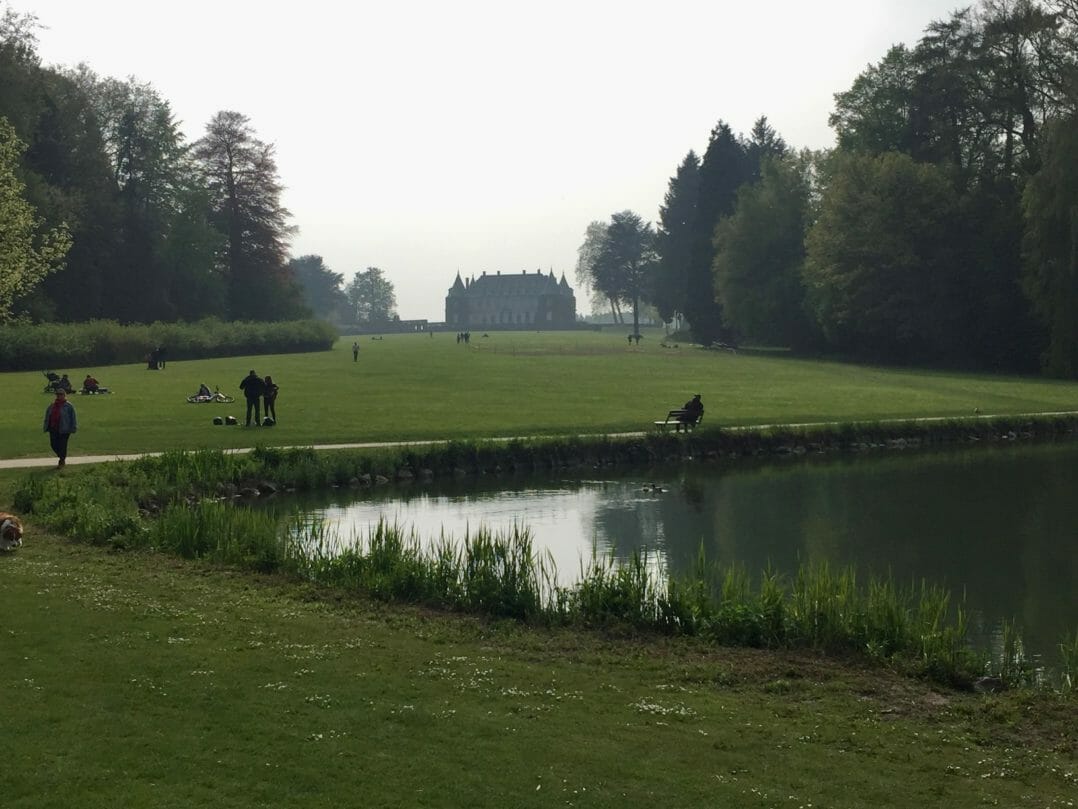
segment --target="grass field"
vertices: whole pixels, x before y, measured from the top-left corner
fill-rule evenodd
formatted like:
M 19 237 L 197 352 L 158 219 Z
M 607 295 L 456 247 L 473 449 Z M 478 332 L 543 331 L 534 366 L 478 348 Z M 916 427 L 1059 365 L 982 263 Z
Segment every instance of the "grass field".
M 164 371 L 147 371 L 144 365 L 62 369 L 77 384 L 88 370 L 116 392 L 110 396 L 74 397 L 81 428 L 71 443 L 71 454 L 102 454 L 184 448 L 241 447 L 262 443 L 284 445 L 486 437 L 642 430 L 698 392 L 707 406 L 706 425 L 740 425 L 972 415 L 976 408 L 986 415 L 1078 410 L 1078 383 L 1042 379 L 881 368 L 789 358 L 781 354 L 710 352 L 691 346 L 661 347 L 659 331 L 649 331 L 640 347 L 627 347 L 622 330 L 615 332 L 491 332 L 487 339 L 475 334 L 469 346 L 457 344 L 453 334 L 386 335 L 382 341 L 362 337 L 359 362 L 352 363 L 351 337 L 343 337 L 331 352 L 171 362 Z M 0 428 L 5 438 L 0 457 L 48 456 L 48 443 L 40 428 L 48 401 L 41 373 L 0 373 L 5 392 Z M 239 383 L 250 368 L 272 375 L 281 388 L 278 426 L 271 430 L 214 427 L 213 415 L 245 416 Z M 185 400 L 203 382 L 240 398 L 234 405 L 190 405 Z
M 13 809 L 60 807 L 548 807 L 738 807 L 1073 806 L 1078 799 L 1078 733 L 1073 692 L 1021 691 L 986 696 L 947 690 L 874 666 L 793 652 L 732 649 L 649 635 L 534 629 L 380 604 L 279 576 L 265 577 L 148 553 L 114 553 L 49 535 L 31 521 L 25 548 L 0 557 L 0 663 L 0 727 L 5 744 L 0 776 L 0 806 Z M 90 369 L 115 395 L 75 398 L 82 426 L 71 447 L 85 454 L 183 448 L 443 438 L 641 429 L 695 392 L 703 393 L 709 425 L 936 416 L 1071 410 L 1078 385 L 1040 380 L 877 369 L 768 356 L 658 347 L 654 333 L 640 349 L 625 347 L 623 334 L 494 334 L 465 348 L 448 335 L 400 335 L 364 342 L 359 363 L 351 363 L 350 336 L 323 354 L 172 363 L 160 373 L 137 366 L 65 370 L 77 381 Z M 202 381 L 232 393 L 251 366 L 281 384 L 280 427 L 252 430 L 211 426 L 213 414 L 243 415 L 242 406 L 190 405 L 183 401 Z M 5 457 L 48 454 L 40 418 L 48 401 L 40 374 L 3 374 L 9 398 L 0 415 Z M 8 504 L 19 473 L 0 470 L 0 504 Z
M 983 695 L 945 691 L 887 672 L 801 654 L 702 647 L 685 640 L 533 630 L 350 600 L 277 579 L 260 579 L 148 554 L 111 554 L 38 533 L 19 553 L 0 556 L 4 621 L 0 637 L 4 676 L 0 707 L 4 744 L 0 802 L 6 809 L 149 807 L 629 807 L 743 807 L 1072 806 L 1078 791 L 1074 699 L 1042 693 Z

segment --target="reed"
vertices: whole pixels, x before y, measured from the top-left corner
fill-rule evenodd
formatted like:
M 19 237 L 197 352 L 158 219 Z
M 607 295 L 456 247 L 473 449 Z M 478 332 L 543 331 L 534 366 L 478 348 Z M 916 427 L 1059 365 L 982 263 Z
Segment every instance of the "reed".
M 1059 644 L 1060 657 L 1061 661 L 1060 670 L 1062 687 L 1069 691 L 1078 691 L 1078 630 L 1073 637 L 1064 638 Z
M 133 548 L 152 548 L 255 570 L 296 575 L 384 599 L 537 623 L 591 626 L 625 625 L 642 631 L 694 635 L 717 643 L 764 647 L 798 647 L 865 656 L 945 682 L 965 684 L 984 671 L 986 661 L 968 648 L 966 611 L 947 592 L 926 582 L 903 588 L 887 577 L 859 582 L 852 568 L 834 570 L 827 565 L 804 566 L 789 580 L 769 570 L 754 578 L 743 569 L 710 564 L 701 550 L 691 576 L 671 579 L 643 549 L 624 561 L 592 555 L 574 585 L 560 585 L 550 556 L 536 553 L 526 526 L 499 535 L 482 528 L 457 541 L 445 536 L 425 545 L 415 533 L 382 521 L 365 536 L 343 538 L 324 524 L 286 521 L 217 501 L 228 488 L 272 479 L 279 485 L 349 483 L 361 475 L 434 463 L 495 465 L 567 463 L 569 458 L 601 459 L 618 441 L 561 440 L 545 442 L 508 442 L 505 447 L 463 442 L 384 453 L 317 453 L 309 449 L 260 449 L 245 457 L 209 451 L 175 452 L 130 463 L 106 464 L 60 476 L 28 474 L 14 491 L 16 507 L 47 526 L 83 542 Z M 1021 685 L 1033 682 L 1016 627 L 1007 626 L 995 666 L 1004 682 Z M 1078 640 L 1061 643 L 1063 677 L 1073 684 L 1078 653 Z

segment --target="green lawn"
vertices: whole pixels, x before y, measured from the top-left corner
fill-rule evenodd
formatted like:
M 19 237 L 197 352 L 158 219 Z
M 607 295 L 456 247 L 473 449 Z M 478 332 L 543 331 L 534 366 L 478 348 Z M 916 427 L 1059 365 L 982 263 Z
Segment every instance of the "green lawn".
M 692 346 L 660 347 L 661 333 L 652 330 L 639 347 L 628 347 L 621 332 L 526 333 L 492 331 L 487 339 L 475 334 L 470 346 L 458 345 L 452 334 L 387 335 L 382 341 L 362 337 L 359 363 L 352 363 L 351 336 L 343 337 L 331 352 L 170 362 L 164 371 L 147 371 L 144 365 L 64 369 L 76 383 L 91 370 L 115 395 L 75 398 L 81 429 L 70 445 L 74 455 L 186 448 L 250 446 L 259 442 L 285 445 L 642 430 L 695 393 L 703 393 L 707 424 L 740 425 L 931 416 L 964 417 L 978 409 L 992 415 L 1078 409 L 1078 384 L 1041 379 L 880 368 L 788 358 L 782 355 L 706 351 Z M 5 440 L 0 457 L 48 456 L 48 445 L 40 427 L 49 397 L 42 392 L 44 376 L 32 372 L 0 374 L 7 395 L 0 421 Z M 279 425 L 270 432 L 212 426 L 212 415 L 245 415 L 238 384 L 251 367 L 280 384 Z M 189 405 L 184 400 L 202 381 L 240 398 L 235 405 Z
M 7 809 L 164 807 L 701 807 L 1069 806 L 1078 793 L 1074 700 L 1043 694 L 974 695 L 940 691 L 879 669 L 863 669 L 806 655 L 704 648 L 682 641 L 531 630 L 329 597 L 296 583 L 250 577 L 151 555 L 113 554 L 34 532 L 19 553 L 0 556 L 0 655 L 4 676 L 0 707 L 4 744 L 0 802 Z

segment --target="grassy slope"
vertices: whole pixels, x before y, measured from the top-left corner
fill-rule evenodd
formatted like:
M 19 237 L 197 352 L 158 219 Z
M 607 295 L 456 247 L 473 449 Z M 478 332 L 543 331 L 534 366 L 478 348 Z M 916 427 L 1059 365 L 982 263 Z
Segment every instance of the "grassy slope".
M 170 363 L 164 372 L 148 372 L 143 365 L 64 369 L 77 381 L 89 370 L 117 392 L 113 396 L 75 398 L 82 427 L 70 446 L 74 455 L 174 448 L 249 446 L 258 441 L 289 445 L 345 442 L 640 430 L 697 392 L 704 394 L 708 424 L 728 425 L 929 416 L 968 416 L 976 409 L 993 414 L 1070 410 L 1078 404 L 1078 384 L 1051 380 L 877 368 L 766 355 L 660 347 L 658 333 L 650 333 L 639 348 L 627 347 L 620 333 L 491 333 L 489 338 L 474 337 L 471 346 L 457 345 L 452 334 L 387 335 L 382 342 L 361 338 L 360 362 L 351 362 L 351 337 L 343 337 L 332 352 Z M 40 425 L 49 397 L 41 392 L 45 378 L 35 373 L 0 373 L 6 404 L 0 411 L 0 431 L 5 437 L 1 457 L 48 456 L 48 446 Z M 244 415 L 242 401 L 230 406 L 185 404 L 201 381 L 239 397 L 238 383 L 251 367 L 280 384 L 279 425 L 270 432 L 212 427 L 212 415 Z
M 1075 704 L 1043 695 L 980 696 L 939 692 L 900 677 L 802 656 L 695 647 L 687 643 L 540 632 L 312 596 L 302 585 L 263 581 L 151 556 L 118 556 L 33 533 L 24 550 L 0 557 L 3 668 L 0 713 L 5 743 L 0 789 L 6 809 L 57 807 L 197 807 L 310 806 L 432 807 L 659 806 L 670 807 L 1067 806 L 1077 793 Z

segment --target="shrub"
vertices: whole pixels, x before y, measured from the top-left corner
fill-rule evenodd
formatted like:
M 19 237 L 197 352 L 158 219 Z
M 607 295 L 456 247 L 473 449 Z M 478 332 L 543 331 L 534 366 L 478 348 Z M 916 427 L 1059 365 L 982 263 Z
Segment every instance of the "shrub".
M 161 323 L 121 325 L 113 321 L 92 321 L 81 323 L 49 323 L 29 326 L 20 324 L 0 326 L 0 370 L 10 371 L 47 369 L 73 365 L 99 366 L 112 364 L 142 362 L 153 347 L 167 347 L 166 359 L 197 359 L 258 354 L 271 354 L 330 350 L 338 335 L 333 325 L 320 321 L 308 320 L 273 323 L 265 322 L 226 322 L 210 318 L 192 323 Z

